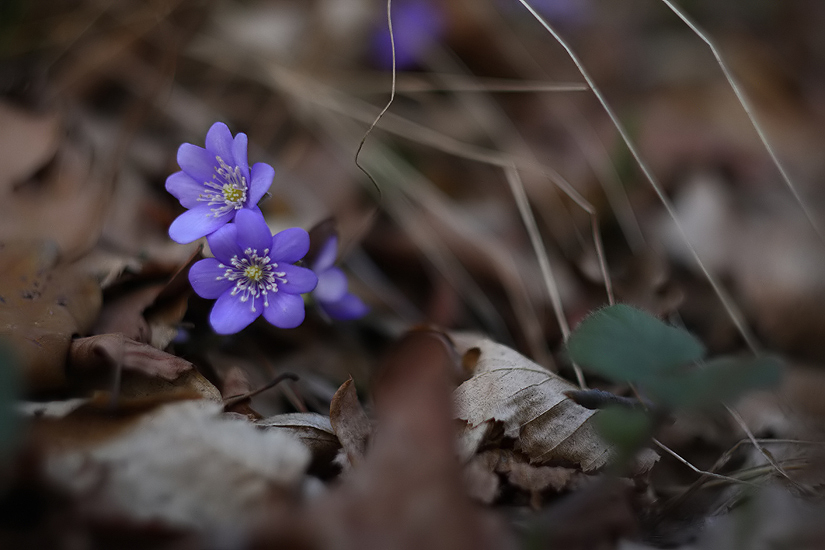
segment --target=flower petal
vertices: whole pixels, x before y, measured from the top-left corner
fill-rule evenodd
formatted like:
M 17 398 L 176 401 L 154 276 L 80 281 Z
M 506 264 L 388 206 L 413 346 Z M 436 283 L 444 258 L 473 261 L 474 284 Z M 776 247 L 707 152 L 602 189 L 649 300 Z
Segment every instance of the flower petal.
M 306 268 L 296 266 L 287 264 L 279 264 L 276 271 L 284 272 L 287 282 L 278 285 L 280 291 L 294 294 L 298 294 L 310 292 L 315 289 L 318 282 L 318 278 L 315 273 Z
M 326 302 L 334 302 L 342 299 L 347 292 L 348 285 L 346 276 L 340 268 L 333 267 L 318 273 L 318 282 L 317 286 L 313 292 L 313 296 L 319 301 Z
M 238 332 L 253 322 L 263 312 L 263 300 L 261 296 L 255 302 L 255 310 L 253 311 L 253 303 L 249 301 L 243 303 L 240 299 L 240 295 L 233 296 L 230 292 L 226 292 L 217 299 L 210 315 L 210 323 L 217 334 L 232 334 Z
M 222 122 L 216 122 L 210 128 L 206 136 L 206 150 L 214 157 L 219 156 L 227 165 L 232 166 L 236 165 L 236 161 L 233 152 L 233 140 L 232 135 L 227 125 Z
M 215 173 L 216 160 L 214 155 L 208 152 L 207 150 L 192 144 L 184 143 L 178 148 L 177 159 L 178 163 L 183 171 L 199 183 L 211 182 Z
M 304 302 L 300 295 L 283 292 L 279 292 L 269 296 L 269 305 L 264 308 L 264 318 L 274 326 L 285 329 L 298 327 L 303 321 L 305 316 Z
M 174 220 L 169 229 L 169 235 L 171 239 L 179 243 L 184 244 L 192 242 L 202 237 L 210 234 L 231 220 L 232 212 L 216 218 L 213 214 L 211 209 L 207 204 L 193 209 L 188 210 Z
M 313 264 L 312 268 L 316 273 L 324 271 L 332 267 L 336 260 L 338 244 L 338 236 L 333 234 L 323 245 L 317 254 Z
M 320 307 L 332 318 L 337 320 L 344 321 L 356 319 L 364 316 L 369 311 L 369 307 L 356 295 L 348 293 L 342 299 L 335 302 L 328 303 L 324 302 L 319 302 Z
M 239 167 L 247 181 L 250 181 L 250 176 L 247 152 L 248 139 L 245 133 L 238 133 L 235 137 L 232 146 L 233 156 L 235 165 Z
M 239 246 L 243 249 L 251 248 L 258 251 L 259 255 L 262 255 L 264 250 L 270 248 L 272 239 L 271 232 L 264 219 L 263 214 L 256 206 L 255 208 L 244 208 L 238 211 L 235 218 L 235 223 L 237 226 L 237 241 Z
M 284 230 L 273 236 L 271 240 L 271 251 L 270 255 L 274 261 L 278 262 L 293 263 L 303 258 L 308 252 L 310 243 L 308 234 L 305 230 L 296 227 Z
M 178 171 L 169 176 L 166 181 L 165 186 L 166 190 L 180 201 L 181 205 L 187 208 L 193 208 L 202 204 L 198 199 L 200 195 L 204 190 L 204 186 L 182 171 Z
M 248 204 L 252 206 L 256 205 L 271 187 L 274 177 L 274 168 L 266 163 L 256 163 L 252 168 L 250 185 L 248 193 Z
M 207 241 L 213 256 L 226 265 L 230 265 L 233 256 L 243 256 L 243 250 L 237 243 L 237 225 L 229 223 L 221 227 L 211 234 L 207 236 Z
M 193 289 L 200 297 L 208 299 L 216 299 L 233 286 L 233 282 L 223 278 L 218 279 L 224 275 L 225 269 L 220 267 L 220 262 L 213 258 L 207 258 L 197 262 L 190 268 L 188 276 Z

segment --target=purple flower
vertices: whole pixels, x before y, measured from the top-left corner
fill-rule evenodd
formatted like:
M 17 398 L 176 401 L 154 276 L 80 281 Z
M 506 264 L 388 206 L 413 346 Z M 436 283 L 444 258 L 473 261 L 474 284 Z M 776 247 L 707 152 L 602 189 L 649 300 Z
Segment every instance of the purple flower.
M 174 220 L 169 229 L 169 235 L 176 242 L 185 244 L 212 233 L 232 220 L 241 209 L 257 209 L 257 204 L 270 187 L 274 176 L 274 169 L 266 163 L 256 163 L 250 171 L 247 158 L 247 136 L 241 132 L 233 138 L 225 123 L 215 122 L 207 133 L 205 149 L 189 143 L 181 144 L 177 154 L 177 161 L 182 170 L 169 176 L 166 181 L 166 189 L 179 200 L 182 206 L 189 209 Z
M 207 237 L 214 258 L 204 259 L 194 264 L 189 273 L 190 283 L 197 294 L 204 298 L 217 300 L 210 315 L 210 322 L 216 333 L 231 334 L 242 330 L 262 314 L 267 321 L 280 328 L 294 328 L 302 323 L 305 316 L 304 302 L 300 294 L 312 291 L 318 282 L 316 275 L 309 269 L 291 265 L 305 256 L 309 248 L 309 235 L 301 228 L 289 228 L 272 236 L 260 210 L 242 209 L 237 212 L 234 223 L 226 224 Z
M 393 38 L 395 43 L 396 63 L 397 69 L 407 69 L 415 66 L 426 53 L 429 48 L 441 38 L 445 31 L 445 19 L 443 14 L 432 2 L 425 0 L 401 0 L 392 5 Z M 392 50 L 389 29 L 387 25 L 385 12 L 379 28 L 373 38 L 373 52 L 377 65 L 384 69 L 392 69 Z
M 333 265 L 337 256 L 338 238 L 334 235 L 328 239 L 319 252 L 311 267 L 318 277 L 318 284 L 312 294 L 323 311 L 332 318 L 343 321 L 359 318 L 366 314 L 369 309 L 358 296 L 348 292 L 348 283 L 345 275 L 342 270 Z

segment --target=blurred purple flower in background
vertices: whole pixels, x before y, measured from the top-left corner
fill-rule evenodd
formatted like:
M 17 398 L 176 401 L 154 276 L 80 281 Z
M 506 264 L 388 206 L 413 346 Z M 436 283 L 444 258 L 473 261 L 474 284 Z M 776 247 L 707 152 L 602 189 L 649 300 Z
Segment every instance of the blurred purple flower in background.
M 270 188 L 274 175 L 274 169 L 266 163 L 256 163 L 250 171 L 247 158 L 247 136 L 241 132 L 233 138 L 226 124 L 217 121 L 207 133 L 205 148 L 187 143 L 181 145 L 177 154 L 177 161 L 182 170 L 169 176 L 166 181 L 166 189 L 188 210 L 175 219 L 169 229 L 169 236 L 178 243 L 188 243 L 210 234 L 234 219 L 241 209 L 257 209 L 257 203 Z
M 445 31 L 446 23 L 444 15 L 437 5 L 428 0 L 393 0 L 392 7 L 393 36 L 396 54 L 396 67 L 400 70 L 416 67 L 431 46 L 440 40 Z M 392 50 L 389 29 L 384 16 L 372 40 L 372 54 L 378 67 L 388 70 L 392 68 Z
M 312 294 L 323 311 L 331 318 L 342 321 L 356 319 L 365 315 L 370 310 L 358 296 L 348 292 L 348 284 L 346 276 L 341 269 L 333 266 L 337 256 L 338 240 L 337 236 L 332 235 L 321 248 L 311 267 L 318 277 L 318 284 Z
M 304 301 L 300 294 L 312 291 L 319 280 L 310 269 L 291 265 L 305 256 L 309 249 L 309 235 L 301 228 L 289 228 L 273 236 L 259 210 L 243 209 L 237 212 L 234 223 L 226 224 L 207 237 L 214 258 L 201 260 L 193 265 L 189 273 L 189 280 L 196 293 L 204 298 L 217 300 L 210 315 L 210 322 L 216 333 L 231 334 L 242 330 L 262 314 L 267 321 L 280 328 L 293 328 L 299 326 L 305 318 Z

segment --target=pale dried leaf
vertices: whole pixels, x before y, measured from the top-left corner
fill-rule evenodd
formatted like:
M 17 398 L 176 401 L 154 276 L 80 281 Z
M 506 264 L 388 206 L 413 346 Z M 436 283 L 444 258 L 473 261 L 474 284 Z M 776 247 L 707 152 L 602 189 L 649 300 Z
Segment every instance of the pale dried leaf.
M 518 487 L 533 493 L 539 493 L 545 490 L 550 489 L 559 492 L 567 488 L 576 477 L 583 475 L 578 471 L 571 468 L 547 466 L 536 466 L 528 463 L 522 455 L 508 451 L 488 451 L 492 452 L 498 452 L 498 462 L 495 468 L 496 472 L 505 473 L 509 482 Z
M 75 452 L 49 457 L 48 472 L 53 480 L 75 493 L 84 495 L 97 506 L 96 511 L 103 515 L 123 513 L 134 519 L 148 521 L 156 520 L 170 525 L 208 530 L 239 529 L 261 520 L 271 503 L 286 491 L 294 490 L 301 482 L 310 458 L 309 451 L 298 441 L 282 433 L 256 429 L 252 423 L 222 416 L 220 404 L 199 400 L 167 405 L 148 413 L 128 432 L 87 452 Z
M 267 430 L 280 431 L 298 439 L 308 447 L 316 459 L 332 461 L 341 445 L 333 430 L 329 417 L 317 413 L 307 412 L 296 412 L 283 414 L 259 420 L 255 424 Z
M 369 438 L 372 432 L 372 425 L 358 399 L 352 377 L 342 384 L 334 396 L 330 405 L 330 419 L 331 425 L 343 448 L 351 464 L 356 465 L 363 457 L 366 451 Z
M 532 463 L 555 463 L 578 465 L 585 473 L 603 467 L 611 457 L 611 447 L 600 437 L 591 421 L 596 412 L 580 406 L 565 396 L 563 392 L 578 389 L 575 385 L 536 364 L 508 347 L 476 336 L 456 335 L 454 339 L 460 353 L 478 347 L 480 355 L 472 377 L 457 388 L 454 393 L 457 418 L 468 422 L 464 434 L 472 434 L 472 429 L 486 422 L 501 422 L 505 436 L 516 440 L 516 448 L 528 456 Z
M 18 404 L 17 409 L 24 416 L 51 418 L 63 418 L 89 402 L 91 398 L 74 398 L 69 400 L 40 402 L 25 401 Z
M 499 477 L 494 470 L 494 464 L 497 460 L 490 460 L 489 453 L 480 453 L 472 458 L 465 466 L 463 472 L 463 478 L 468 496 L 485 504 L 491 504 L 498 495 L 500 486 Z

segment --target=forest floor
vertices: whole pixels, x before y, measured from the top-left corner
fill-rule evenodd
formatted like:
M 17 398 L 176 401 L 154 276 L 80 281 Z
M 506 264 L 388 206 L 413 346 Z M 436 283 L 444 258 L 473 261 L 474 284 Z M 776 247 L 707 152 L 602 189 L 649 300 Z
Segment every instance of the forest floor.
M 0 4 L 0 430 L 0 548 L 353 548 L 696 549 L 825 548 L 825 186 L 825 5 L 815 0 L 685 0 L 678 6 L 669 0 L 391 0 L 395 72 L 385 2 L 381 0 L 8 0 Z M 309 254 L 297 265 L 315 270 L 328 237 L 338 235 L 338 262 L 352 295 L 370 311 L 339 321 L 318 288 L 290 306 L 307 312 L 298 328 L 277 328 L 266 313 L 241 330 L 219 330 L 241 314 L 224 314 L 189 277 L 222 253 L 217 233 L 182 244 L 170 239 L 169 226 L 192 206 L 167 192 L 167 178 L 180 170 L 192 174 L 181 144 L 215 149 L 205 136 L 217 121 L 246 136 L 253 182 L 262 162 L 274 167 L 274 181 L 258 205 L 272 234 L 297 226 L 309 232 Z

